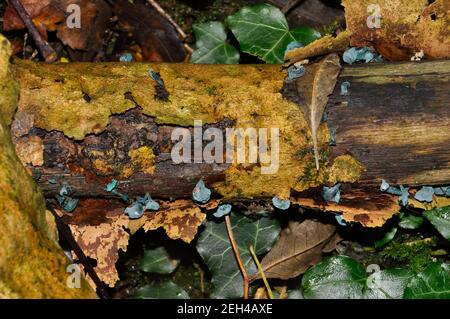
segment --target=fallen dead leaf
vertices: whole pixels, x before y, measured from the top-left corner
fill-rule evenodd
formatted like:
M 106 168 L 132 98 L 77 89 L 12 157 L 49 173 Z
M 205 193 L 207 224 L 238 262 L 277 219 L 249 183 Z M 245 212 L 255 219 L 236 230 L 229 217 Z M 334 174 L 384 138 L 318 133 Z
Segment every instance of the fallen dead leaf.
M 54 30 L 56 24 L 64 20 L 64 13 L 58 10 L 54 4 L 55 0 L 20 0 L 25 9 L 32 19 L 42 36 L 47 40 L 47 30 L 52 29 Z M 25 26 L 22 20 L 19 16 L 14 8 L 9 4 L 5 9 L 3 17 L 3 30 L 8 31 L 25 29 Z
M 60 24 L 57 30 L 57 36 L 65 44 L 76 50 L 93 51 L 99 51 L 103 45 L 103 37 L 109 21 L 112 15 L 112 12 L 109 5 L 103 0 L 95 0 L 91 1 L 85 0 L 65 0 L 61 6 L 66 9 L 69 4 L 76 4 L 80 6 L 81 16 L 81 28 L 69 28 L 66 23 Z
M 186 56 L 186 51 L 183 44 L 173 26 L 156 11 L 153 7 L 139 3 L 131 3 L 125 0 L 114 1 L 113 11 L 118 17 L 119 25 L 127 32 L 126 36 L 129 37 L 139 44 L 141 48 L 141 56 L 144 61 L 165 62 L 183 62 Z
M 115 265 L 119 257 L 119 250 L 126 251 L 130 235 L 126 232 L 125 228 L 128 223 L 128 217 L 121 215 L 120 216 L 109 218 L 108 222 L 95 226 L 89 226 L 69 225 L 75 240 L 86 255 L 87 256 L 96 260 L 97 264 L 95 270 L 99 278 L 110 287 L 114 287 L 115 283 L 120 279 Z
M 326 224 L 313 220 L 306 220 L 302 222 L 294 221 L 290 221 L 287 227 L 282 230 L 280 237 L 276 244 L 264 258 L 261 263 L 264 273 L 267 278 L 271 278 L 288 279 L 296 277 L 305 272 L 310 266 L 319 262 L 322 258 L 322 251 L 328 252 L 334 250 L 335 246 L 340 239 L 336 232 L 336 227 L 331 224 Z

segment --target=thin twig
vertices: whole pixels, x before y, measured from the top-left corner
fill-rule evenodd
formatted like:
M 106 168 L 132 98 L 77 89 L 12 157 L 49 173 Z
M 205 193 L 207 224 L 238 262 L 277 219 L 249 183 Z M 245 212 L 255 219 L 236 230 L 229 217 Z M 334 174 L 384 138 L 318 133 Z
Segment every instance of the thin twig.
M 9 0 L 11 4 L 14 8 L 20 17 L 27 28 L 30 34 L 34 38 L 35 43 L 42 55 L 46 62 L 55 62 L 57 59 L 57 55 L 53 48 L 52 48 L 48 42 L 43 39 L 38 30 L 34 24 L 31 18 L 19 0 Z
M 149 4 L 153 6 L 163 17 L 169 21 L 179 34 L 183 40 L 187 37 L 183 30 L 179 27 L 177 23 L 172 19 L 170 15 L 165 12 L 164 10 L 156 1 L 152 0 L 147 0 Z
M 233 235 L 232 228 L 230 220 L 229 215 L 225 215 L 225 221 L 229 238 L 236 259 L 240 270 L 242 274 L 244 283 L 244 299 L 248 299 L 249 281 L 248 273 L 247 272 L 245 267 L 243 263 Z
M 174 21 L 170 15 L 166 13 L 164 9 L 154 0 L 147 0 L 150 5 L 162 16 L 172 25 L 180 36 L 182 41 L 184 41 L 187 37 L 187 36 L 178 24 Z M 188 52 L 187 56 L 189 57 L 192 53 L 194 51 L 188 44 L 184 43 L 184 47 L 187 52 Z
M 254 250 L 254 246 L 253 248 L 252 244 L 249 248 L 249 250 L 256 264 L 260 275 L 265 285 L 266 289 L 268 293 L 269 299 L 274 299 L 274 296 L 268 282 L 261 265 L 256 254 Z
M 203 269 L 201 268 L 199 264 L 195 263 L 194 262 L 194 267 L 199 271 L 200 277 L 200 286 L 202 294 L 206 293 L 205 292 L 204 277 L 205 276 L 204 273 Z

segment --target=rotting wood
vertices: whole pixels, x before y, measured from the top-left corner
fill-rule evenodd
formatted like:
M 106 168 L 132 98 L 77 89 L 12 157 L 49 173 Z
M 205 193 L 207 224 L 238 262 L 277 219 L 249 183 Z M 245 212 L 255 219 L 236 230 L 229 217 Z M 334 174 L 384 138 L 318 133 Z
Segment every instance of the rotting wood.
M 198 180 L 203 178 L 215 197 L 227 200 L 247 200 L 277 196 L 291 199 L 302 205 L 302 192 L 326 184 L 331 185 L 338 182 L 354 184 L 353 190 L 348 190 L 347 205 L 361 204 L 361 192 L 376 201 L 376 205 L 366 205 L 356 213 L 363 224 L 380 225 L 399 208 L 394 199 L 382 206 L 378 186 L 382 179 L 405 185 L 427 185 L 448 184 L 450 180 L 450 151 L 447 146 L 449 141 L 450 113 L 448 109 L 450 61 L 391 64 L 367 64 L 344 68 L 327 106 L 328 123 L 321 125 L 318 133 L 321 158 L 321 170 L 316 172 L 310 134 L 303 114 L 298 106 L 295 85 L 284 83 L 285 73 L 280 66 L 266 65 L 215 66 L 171 64 L 90 64 L 52 65 L 16 61 L 13 67 L 22 92 L 12 131 L 18 154 L 34 154 L 21 149 L 34 144 L 19 142 L 34 136 L 43 146 L 42 164 L 27 166 L 48 198 L 57 195 L 63 181 L 73 186 L 77 197 L 111 197 L 104 187 L 113 177 L 119 180 L 120 190 L 133 197 L 148 192 L 155 198 L 172 199 L 191 197 L 193 188 Z M 228 127 L 280 128 L 280 168 L 277 174 L 263 176 L 260 164 L 173 164 L 170 155 L 172 130 L 178 127 L 191 127 L 194 119 L 201 119 L 206 127 L 217 127 L 223 131 Z M 170 95 L 167 102 L 155 99 L 155 83 L 148 75 L 149 68 L 159 72 Z M 372 220 L 363 214 L 375 208 L 386 212 L 384 216 Z M 305 206 L 323 208 L 328 206 L 310 198 L 304 200 Z M 349 95 L 340 95 L 340 84 L 345 81 L 350 81 Z M 336 146 L 329 146 L 330 128 L 335 131 Z

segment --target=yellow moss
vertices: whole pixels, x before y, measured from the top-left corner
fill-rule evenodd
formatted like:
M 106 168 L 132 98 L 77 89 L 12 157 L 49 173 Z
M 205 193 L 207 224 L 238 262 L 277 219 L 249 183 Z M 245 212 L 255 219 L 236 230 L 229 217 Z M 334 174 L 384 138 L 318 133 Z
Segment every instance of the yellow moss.
M 136 149 L 130 150 L 127 155 L 131 158 L 132 164 L 138 166 L 142 172 L 149 174 L 153 174 L 155 169 L 154 162 L 155 156 L 151 147 L 145 146 Z
M 364 168 L 356 159 L 349 155 L 342 155 L 337 157 L 336 157 L 330 169 L 328 182 L 332 184 L 335 184 L 339 182 L 350 183 L 356 182 L 359 178 L 361 174 L 364 170 Z

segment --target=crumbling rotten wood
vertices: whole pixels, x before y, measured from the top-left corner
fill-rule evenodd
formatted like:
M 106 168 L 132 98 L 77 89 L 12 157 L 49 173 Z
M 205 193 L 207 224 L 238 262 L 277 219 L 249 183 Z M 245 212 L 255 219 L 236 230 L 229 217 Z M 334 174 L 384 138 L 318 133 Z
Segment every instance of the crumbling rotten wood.
M 395 196 L 384 194 L 379 191 L 381 180 L 410 186 L 450 184 L 450 112 L 448 106 L 450 87 L 450 61 L 440 61 L 407 63 L 366 64 L 344 67 L 327 105 L 327 121 L 319 127 L 320 171 L 315 168 L 311 136 L 304 115 L 298 105 L 296 85 L 285 82 L 286 72 L 278 65 L 232 65 L 152 64 L 39 64 L 15 60 L 13 71 L 21 87 L 19 105 L 11 129 L 17 153 L 47 197 L 55 198 L 64 183 L 71 185 L 75 198 L 118 198 L 104 188 L 113 178 L 119 181 L 117 190 L 133 199 L 146 193 L 159 200 L 191 198 L 194 185 L 202 178 L 213 193 L 212 198 L 235 202 L 282 197 L 302 206 L 343 213 L 345 219 L 359 222 L 367 226 L 380 226 L 400 209 Z M 280 128 L 280 150 L 279 169 L 275 174 L 261 175 L 262 164 L 196 163 L 174 164 L 170 154 L 173 144 L 170 137 L 174 129 L 184 127 L 193 132 L 192 124 L 195 119 L 203 120 L 203 131 L 213 126 L 225 133 L 226 128 Z M 321 186 L 343 183 L 339 206 L 325 202 L 321 195 Z M 168 99 L 159 99 L 161 84 L 148 74 L 149 68 L 160 74 Z M 350 84 L 347 95 L 341 95 L 341 84 L 347 80 Z M 333 137 L 336 146 L 329 146 Z

